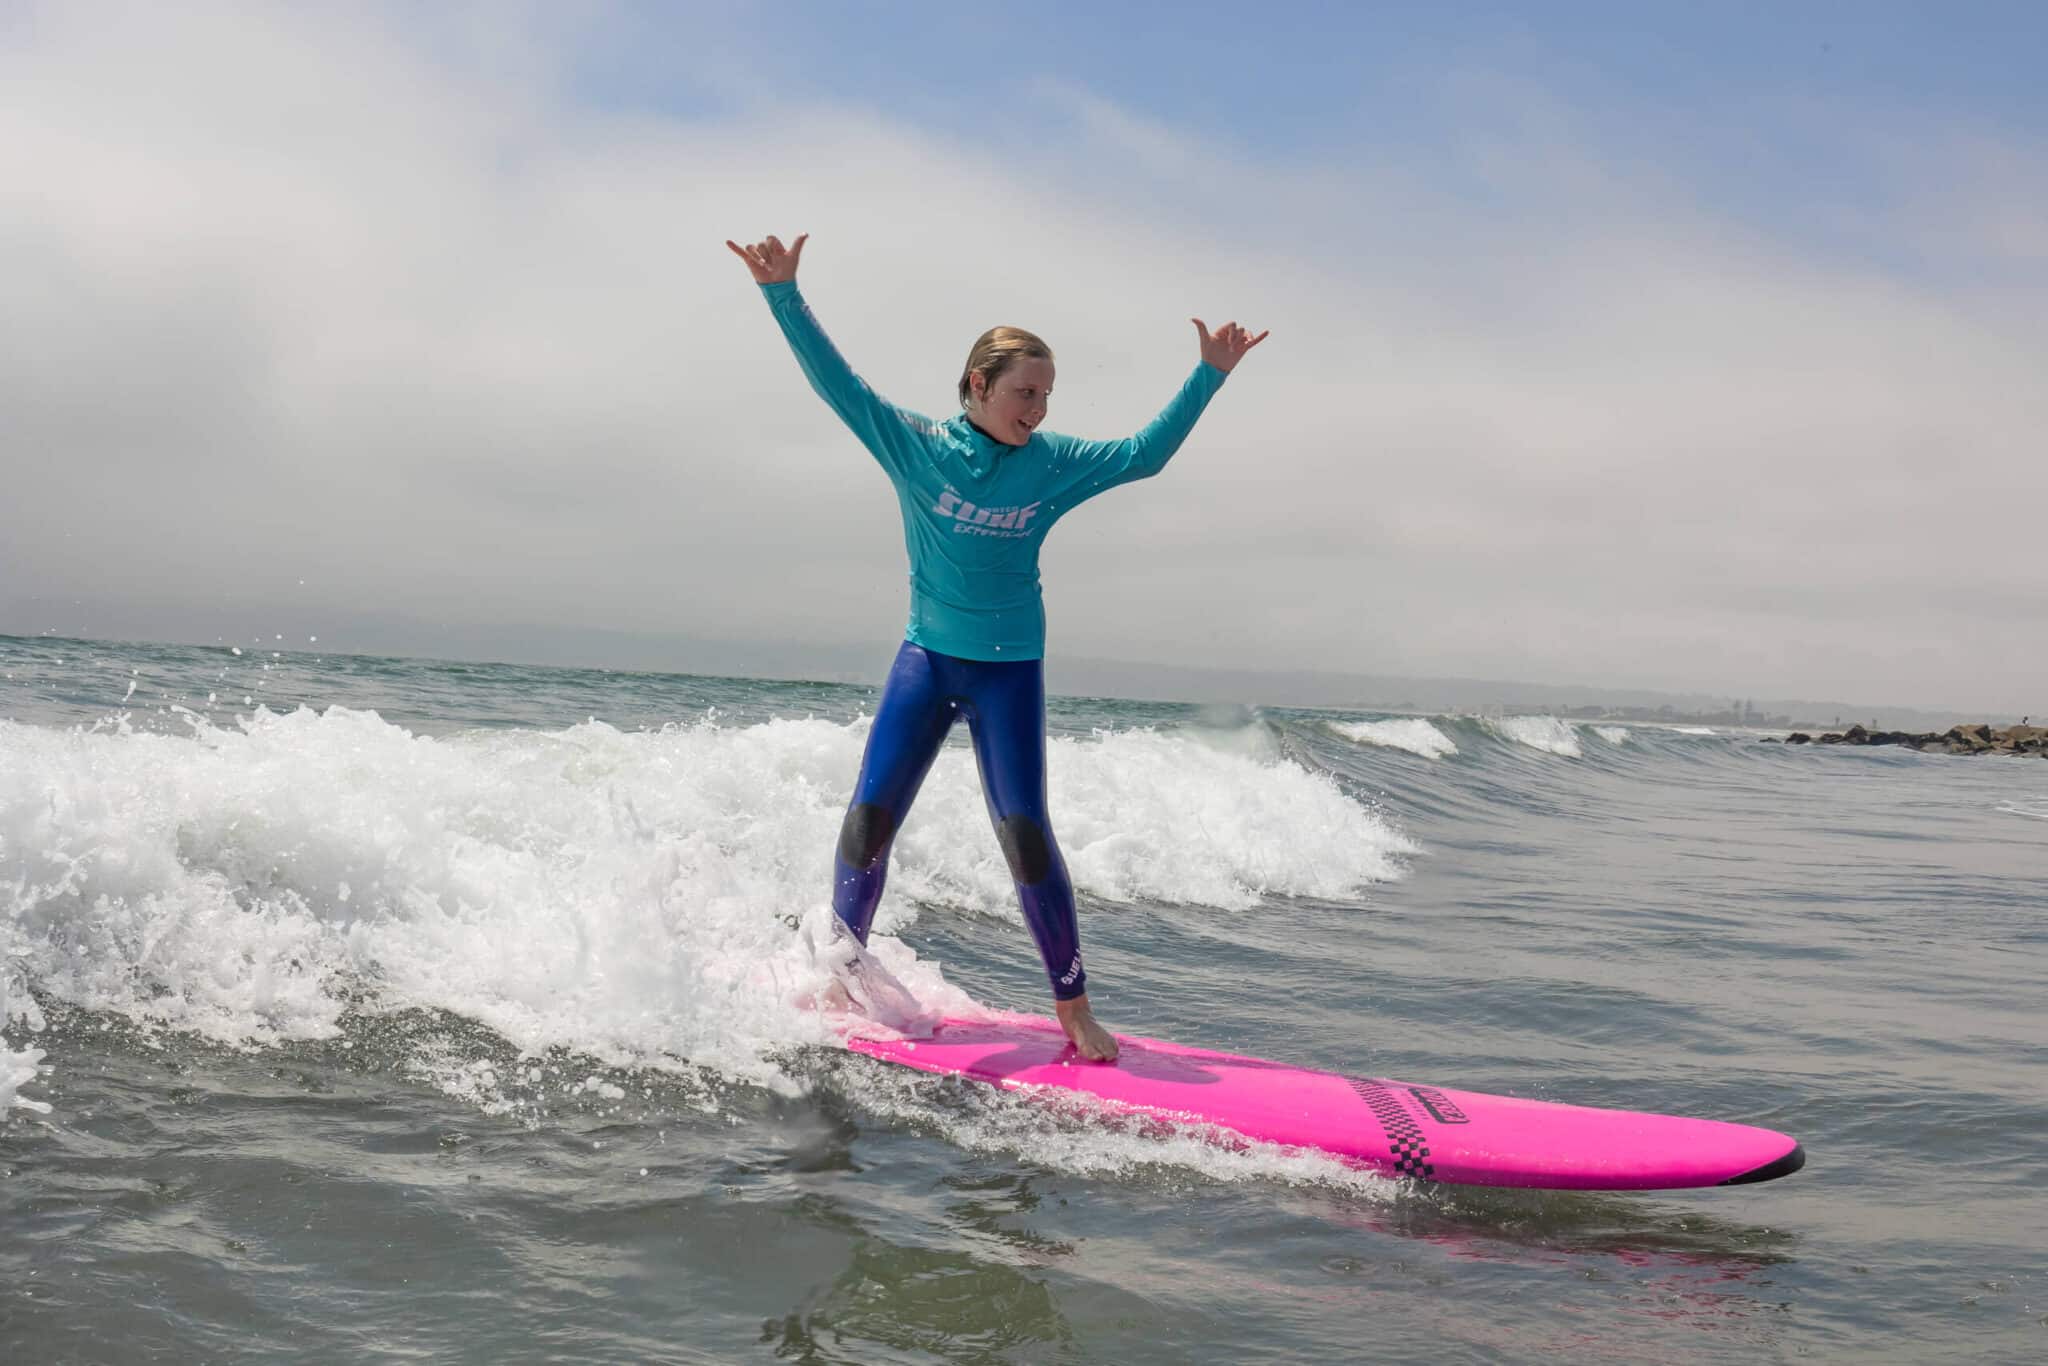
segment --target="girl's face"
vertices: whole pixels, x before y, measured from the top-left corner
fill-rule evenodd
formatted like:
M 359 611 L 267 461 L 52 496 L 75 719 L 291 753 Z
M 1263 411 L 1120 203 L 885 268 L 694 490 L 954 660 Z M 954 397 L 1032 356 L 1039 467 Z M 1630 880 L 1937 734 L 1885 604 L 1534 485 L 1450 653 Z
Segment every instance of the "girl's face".
M 970 415 L 989 436 L 1009 446 L 1024 446 L 1044 419 L 1055 376 L 1053 361 L 1037 357 L 1023 357 L 1011 363 L 988 385 L 979 373 L 969 376 L 973 399 Z

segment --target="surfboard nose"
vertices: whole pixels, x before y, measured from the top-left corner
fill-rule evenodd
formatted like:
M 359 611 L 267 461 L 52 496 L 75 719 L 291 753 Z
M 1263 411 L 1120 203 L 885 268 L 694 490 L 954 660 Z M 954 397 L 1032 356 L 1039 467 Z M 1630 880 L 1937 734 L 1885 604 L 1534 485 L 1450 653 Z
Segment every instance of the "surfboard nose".
M 1789 1151 L 1780 1157 L 1751 1170 L 1717 1183 L 1722 1186 L 1736 1186 L 1772 1180 L 1802 1170 L 1806 1160 L 1803 1145 L 1795 1141 Z

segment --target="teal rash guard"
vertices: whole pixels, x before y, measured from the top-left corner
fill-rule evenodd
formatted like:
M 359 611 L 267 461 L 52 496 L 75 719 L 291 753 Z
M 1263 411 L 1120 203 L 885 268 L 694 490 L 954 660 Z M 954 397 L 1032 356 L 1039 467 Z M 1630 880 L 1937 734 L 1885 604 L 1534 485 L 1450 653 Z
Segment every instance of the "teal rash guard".
M 1157 474 L 1176 452 L 1225 378 L 1223 371 L 1201 362 L 1162 412 L 1139 433 L 1120 440 L 1091 441 L 1037 430 L 1021 448 L 998 443 L 961 414 L 940 422 L 893 405 L 875 393 L 848 365 L 818 324 L 793 281 L 760 286 L 810 384 L 883 467 L 898 492 L 910 565 L 911 600 L 906 639 L 936 653 L 977 661 L 1042 659 L 1046 629 L 1039 569 L 1039 549 L 1057 518 L 1108 488 Z

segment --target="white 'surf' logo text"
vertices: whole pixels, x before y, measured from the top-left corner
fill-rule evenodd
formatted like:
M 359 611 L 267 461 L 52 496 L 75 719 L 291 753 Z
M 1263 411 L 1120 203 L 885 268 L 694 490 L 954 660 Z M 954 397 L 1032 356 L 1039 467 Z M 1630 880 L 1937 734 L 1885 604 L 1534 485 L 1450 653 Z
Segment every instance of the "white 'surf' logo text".
M 993 535 L 1016 539 L 1029 534 L 1027 528 L 1041 505 L 1038 501 L 1027 505 L 993 508 L 981 507 L 962 499 L 949 487 L 941 493 L 932 510 L 955 521 L 954 532 L 961 534 Z

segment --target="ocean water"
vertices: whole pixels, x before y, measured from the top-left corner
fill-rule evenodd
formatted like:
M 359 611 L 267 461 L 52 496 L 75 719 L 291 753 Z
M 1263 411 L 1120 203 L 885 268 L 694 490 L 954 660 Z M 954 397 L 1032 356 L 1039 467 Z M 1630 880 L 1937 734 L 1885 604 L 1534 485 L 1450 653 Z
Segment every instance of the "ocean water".
M 233 650 L 0 637 L 0 1361 L 552 1361 L 2043 1360 L 2048 1341 L 2048 763 L 1768 745 L 1757 735 L 1515 716 L 1476 718 L 1054 699 L 1049 779 L 1058 834 L 1078 886 L 1094 1001 L 1112 1028 L 1364 1075 L 1758 1123 L 1801 1138 L 1807 1170 L 1761 1187 L 1633 1196 L 1494 1191 L 1385 1181 L 1300 1152 L 1224 1149 L 883 1066 L 840 1050 L 815 1007 L 831 848 L 877 694 L 861 687 L 332 656 L 253 643 Z M 961 744 L 943 754 L 899 842 L 875 949 L 922 1000 L 1043 1011 L 1047 992 Z

